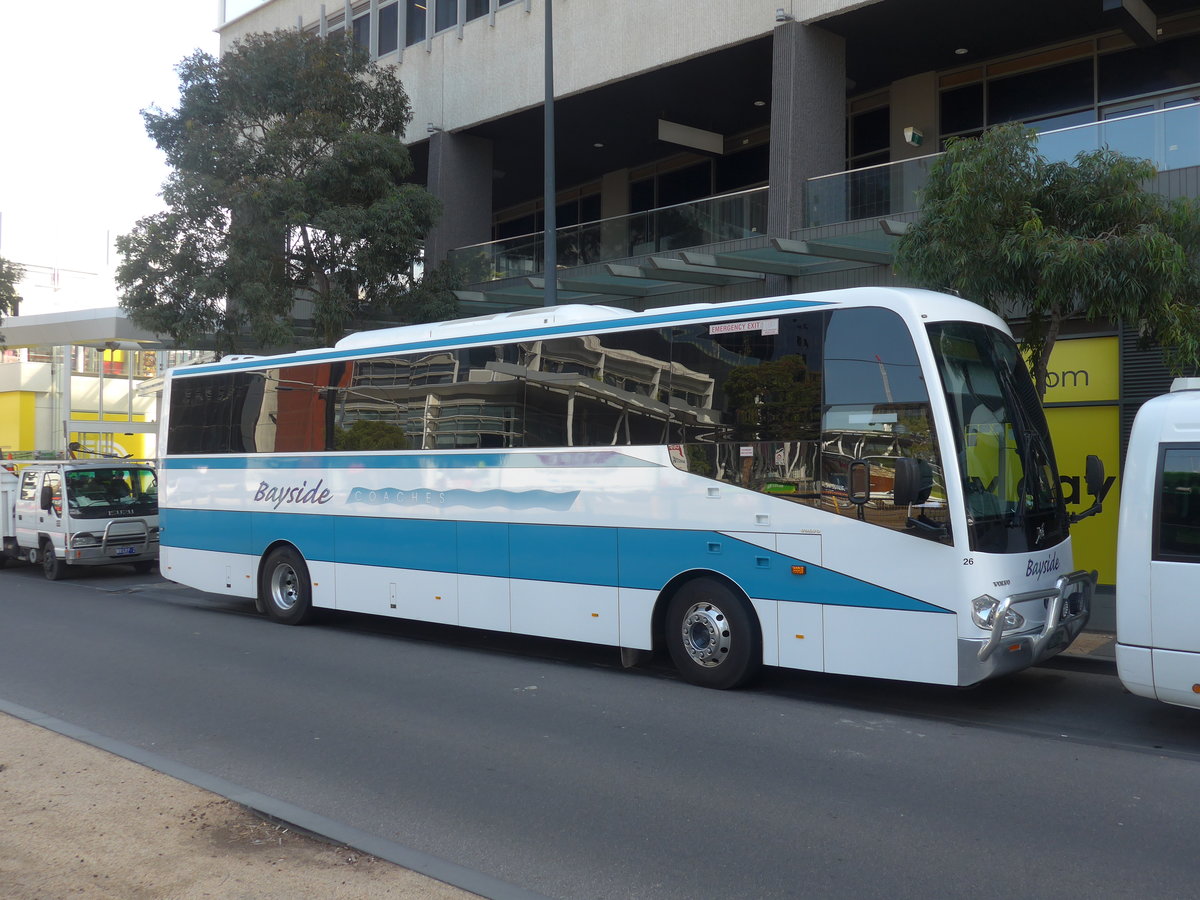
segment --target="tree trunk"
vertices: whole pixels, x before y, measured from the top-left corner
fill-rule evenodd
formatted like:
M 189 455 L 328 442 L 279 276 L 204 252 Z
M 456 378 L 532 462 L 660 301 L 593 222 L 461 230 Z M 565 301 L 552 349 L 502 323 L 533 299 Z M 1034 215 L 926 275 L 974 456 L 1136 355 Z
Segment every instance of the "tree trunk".
M 1061 316 L 1056 312 L 1052 312 L 1048 321 L 1045 335 L 1035 362 L 1034 380 L 1039 399 L 1043 402 L 1047 387 L 1048 365 L 1049 359 L 1061 327 Z

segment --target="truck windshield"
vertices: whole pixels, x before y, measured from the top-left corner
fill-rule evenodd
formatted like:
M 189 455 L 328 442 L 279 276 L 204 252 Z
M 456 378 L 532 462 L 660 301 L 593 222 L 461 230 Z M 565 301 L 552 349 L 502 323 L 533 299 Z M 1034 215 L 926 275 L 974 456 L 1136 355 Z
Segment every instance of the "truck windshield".
M 1015 344 L 1007 335 L 978 323 L 939 323 L 928 326 L 954 428 L 954 436 L 961 474 L 972 550 L 983 552 L 1030 552 L 1053 546 L 1067 537 L 1067 517 L 1045 417 L 1027 369 Z
M 69 470 L 65 473 L 68 505 L 72 516 L 84 519 L 152 515 L 157 514 L 157 483 L 153 470 L 142 467 L 98 467 L 94 469 Z

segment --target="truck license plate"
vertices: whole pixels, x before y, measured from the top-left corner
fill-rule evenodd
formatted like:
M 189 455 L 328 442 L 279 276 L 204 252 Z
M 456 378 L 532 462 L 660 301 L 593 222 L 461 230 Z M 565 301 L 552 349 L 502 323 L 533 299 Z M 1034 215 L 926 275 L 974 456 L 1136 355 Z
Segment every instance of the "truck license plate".
M 127 556 L 136 554 L 138 548 L 134 547 L 121 547 L 116 549 L 114 555 L 117 556 Z

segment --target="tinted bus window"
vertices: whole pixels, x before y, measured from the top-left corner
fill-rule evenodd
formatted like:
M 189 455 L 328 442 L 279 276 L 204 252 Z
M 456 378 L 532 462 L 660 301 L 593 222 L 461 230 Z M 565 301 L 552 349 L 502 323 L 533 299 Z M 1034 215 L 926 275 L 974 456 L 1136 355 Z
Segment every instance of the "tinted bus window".
M 167 452 L 171 454 L 216 453 L 243 453 L 256 451 L 255 433 L 263 395 L 264 377 L 261 373 L 232 373 L 179 378 L 173 382 L 170 403 L 170 417 L 167 439 Z

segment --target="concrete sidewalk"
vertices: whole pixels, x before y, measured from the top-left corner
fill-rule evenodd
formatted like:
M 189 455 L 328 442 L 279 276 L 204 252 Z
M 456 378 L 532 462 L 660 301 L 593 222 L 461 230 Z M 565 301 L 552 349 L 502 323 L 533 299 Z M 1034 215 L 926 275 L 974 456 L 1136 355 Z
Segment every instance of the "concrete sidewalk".
M 257 900 L 400 898 L 415 900 L 456 900 L 474 895 L 351 848 L 323 842 L 268 820 L 223 797 L 43 727 L 0 712 L 0 894 L 7 900 L 49 900 L 72 896 L 104 900 L 198 900 L 202 898 L 253 898 Z
M 1085 658 L 1101 662 L 1106 662 L 1115 665 L 1116 634 L 1106 631 L 1083 631 L 1062 655 L 1074 658 Z

